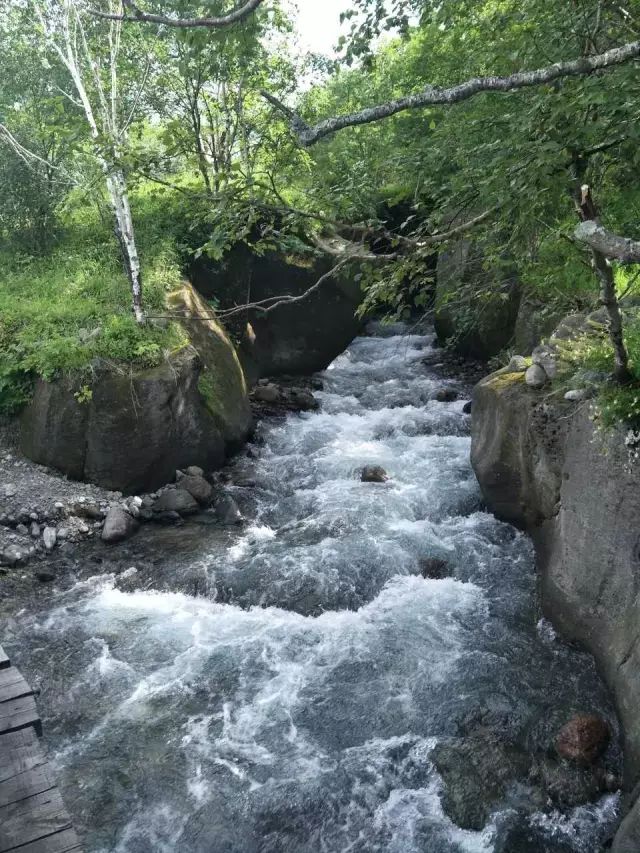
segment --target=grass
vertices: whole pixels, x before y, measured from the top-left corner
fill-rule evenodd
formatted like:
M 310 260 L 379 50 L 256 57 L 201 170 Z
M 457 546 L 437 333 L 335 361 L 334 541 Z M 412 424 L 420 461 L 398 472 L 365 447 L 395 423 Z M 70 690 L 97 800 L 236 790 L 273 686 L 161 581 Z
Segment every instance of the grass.
M 170 352 L 186 343 L 186 334 L 178 324 L 137 326 L 132 315 L 128 282 L 123 272 L 118 250 L 109 227 L 101 222 L 96 212 L 85 206 L 81 222 L 78 213 L 67 224 L 67 235 L 48 257 L 28 258 L 11 254 L 0 255 L 0 413 L 14 413 L 29 397 L 34 379 L 39 376 L 49 380 L 64 373 L 89 371 L 96 360 L 146 367 L 156 365 Z M 181 274 L 173 237 L 156 235 L 148 228 L 142 228 L 140 239 L 145 309 L 150 315 L 166 313 L 165 294 L 179 285 Z

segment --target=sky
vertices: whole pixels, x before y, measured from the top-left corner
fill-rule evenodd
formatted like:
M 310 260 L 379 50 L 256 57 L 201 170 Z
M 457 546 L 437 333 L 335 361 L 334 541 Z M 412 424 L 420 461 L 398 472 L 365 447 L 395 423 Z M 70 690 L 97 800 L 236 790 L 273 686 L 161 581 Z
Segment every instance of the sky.
M 295 0 L 298 8 L 297 25 L 300 36 L 301 46 L 309 51 L 333 55 L 335 45 L 342 30 L 347 32 L 348 24 L 341 30 L 339 19 L 340 13 L 346 10 L 352 5 L 349 0 Z

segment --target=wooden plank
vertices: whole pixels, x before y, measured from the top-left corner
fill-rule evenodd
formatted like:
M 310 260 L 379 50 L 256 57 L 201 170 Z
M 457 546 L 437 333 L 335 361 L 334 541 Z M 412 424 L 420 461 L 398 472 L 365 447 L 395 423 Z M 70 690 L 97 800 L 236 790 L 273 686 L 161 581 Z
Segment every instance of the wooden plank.
M 38 738 L 32 726 L 27 728 L 4 734 L 0 739 L 0 784 L 14 777 L 19 774 L 35 768 L 46 763 Z
M 82 853 L 82 849 L 80 846 L 77 835 L 73 829 L 68 829 L 27 844 L 17 848 L 12 849 L 18 853 Z
M 39 737 L 42 733 L 42 727 L 35 701 L 34 696 L 27 696 L 0 703 L 0 735 L 30 726 L 33 726 Z
M 34 692 L 22 675 L 15 667 L 12 667 L 0 670 L 0 703 L 25 696 L 33 695 Z
M 48 762 L 34 768 L 20 773 L 9 779 L 0 783 L 0 808 L 14 804 L 31 796 L 49 791 L 55 787 L 55 781 Z
M 0 669 L 4 669 L 10 667 L 10 660 L 7 654 L 6 654 L 3 649 L 0 645 Z
M 18 847 L 23 849 L 25 845 L 41 840 L 60 832 L 72 829 L 69 816 L 66 811 L 57 787 L 43 793 L 39 793 L 15 803 L 0 808 L 0 853 L 6 853 Z

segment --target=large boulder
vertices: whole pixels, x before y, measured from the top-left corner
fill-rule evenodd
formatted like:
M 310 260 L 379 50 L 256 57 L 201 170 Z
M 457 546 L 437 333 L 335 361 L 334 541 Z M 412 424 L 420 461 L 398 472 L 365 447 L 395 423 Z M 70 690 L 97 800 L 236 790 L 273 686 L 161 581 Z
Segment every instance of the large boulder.
M 288 374 L 309 374 L 323 369 L 344 350 L 358 333 L 363 322 L 355 315 L 362 298 L 360 286 L 351 274 L 344 273 L 326 280 L 318 290 L 298 302 L 281 305 L 268 313 L 252 308 L 235 318 L 234 331 L 241 341 L 239 354 L 251 382 L 261 377 Z M 232 248 L 219 263 L 202 256 L 191 263 L 190 277 L 199 292 L 207 298 L 215 298 L 223 309 L 282 295 L 299 296 L 315 284 L 335 263 L 327 259 L 285 259 L 281 254 L 269 252 L 259 255 L 242 243 Z
M 464 356 L 484 360 L 491 358 L 510 345 L 513 341 L 521 294 L 521 289 L 514 269 L 505 264 L 485 269 L 484 250 L 478 243 L 467 239 L 461 239 L 454 242 L 449 249 L 440 253 L 437 267 L 434 323 L 438 338 L 441 343 L 449 342 L 455 350 Z M 480 289 L 483 295 L 477 296 Z
M 530 531 L 536 548 L 543 610 L 565 637 L 583 645 L 593 654 L 616 699 L 622 729 L 625 761 L 625 790 L 630 793 L 640 783 L 640 683 L 640 540 L 637 523 L 640 507 L 637 463 L 631 460 L 624 429 L 598 430 L 585 403 L 565 399 L 562 391 L 550 397 L 548 389 L 537 391 L 524 384 L 523 374 L 501 371 L 486 378 L 475 388 L 472 425 L 472 462 L 488 507 L 501 517 Z M 625 839 L 640 836 L 640 808 L 624 824 Z M 585 326 L 575 318 L 565 322 L 555 340 L 571 336 L 571 330 Z M 627 850 L 632 842 L 621 841 L 617 849 Z
M 49 382 L 39 380 L 32 401 L 23 413 L 21 439 L 23 453 L 35 461 L 57 469 L 74 479 L 88 481 L 129 494 L 153 490 L 173 479 L 175 470 L 196 462 L 208 471 L 220 467 L 228 454 L 240 446 L 250 429 L 251 417 L 245 378 L 233 345 L 222 328 L 211 316 L 211 310 L 188 284 L 171 296 L 171 308 L 187 330 L 190 343 L 164 363 L 151 369 L 118 372 L 106 367 L 97 369 L 91 385 L 92 398 L 81 403 L 75 396 L 78 386 L 86 381 L 70 377 Z
M 101 536 L 102 540 L 106 543 L 111 544 L 123 541 L 129 538 L 137 531 L 139 524 L 134 518 L 121 507 L 114 506 L 109 509 L 107 514 Z

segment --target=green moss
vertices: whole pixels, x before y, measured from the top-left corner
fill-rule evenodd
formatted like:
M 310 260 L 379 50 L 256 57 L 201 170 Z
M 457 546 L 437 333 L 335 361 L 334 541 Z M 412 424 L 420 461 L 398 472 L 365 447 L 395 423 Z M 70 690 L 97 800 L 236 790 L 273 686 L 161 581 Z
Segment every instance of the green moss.
M 492 375 L 486 382 L 487 385 L 497 391 L 501 391 L 517 383 L 524 383 L 524 371 L 510 372 L 499 372 Z

